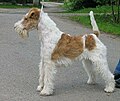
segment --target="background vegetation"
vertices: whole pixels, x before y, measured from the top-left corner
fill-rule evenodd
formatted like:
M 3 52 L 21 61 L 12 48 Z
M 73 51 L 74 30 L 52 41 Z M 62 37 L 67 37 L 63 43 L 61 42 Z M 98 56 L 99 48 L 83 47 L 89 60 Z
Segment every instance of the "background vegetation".
M 65 2 L 65 8 L 67 8 L 67 12 L 74 13 L 86 13 L 88 14 L 91 10 L 94 11 L 95 15 L 96 15 L 95 17 L 97 21 L 98 25 L 100 29 L 101 30 L 108 33 L 112 33 L 118 35 L 120 35 L 120 0 L 70 0 L 67 2 Z M 70 17 L 70 19 L 74 20 L 88 26 L 90 26 L 90 21 L 88 16 L 74 16 Z

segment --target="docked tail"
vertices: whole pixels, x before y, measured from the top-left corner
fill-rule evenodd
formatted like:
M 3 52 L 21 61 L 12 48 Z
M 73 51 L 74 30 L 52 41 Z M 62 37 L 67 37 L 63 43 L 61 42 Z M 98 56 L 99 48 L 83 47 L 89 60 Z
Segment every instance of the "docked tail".
M 98 37 L 100 33 L 100 31 L 99 30 L 96 22 L 93 14 L 93 11 L 90 11 L 89 15 L 90 15 L 91 24 L 93 29 L 93 33 Z

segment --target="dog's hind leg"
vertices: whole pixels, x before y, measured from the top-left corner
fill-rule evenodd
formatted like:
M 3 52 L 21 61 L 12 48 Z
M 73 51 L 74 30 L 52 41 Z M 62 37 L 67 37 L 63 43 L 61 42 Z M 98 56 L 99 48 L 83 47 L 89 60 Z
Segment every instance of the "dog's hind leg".
M 95 84 L 96 82 L 95 83 L 96 78 L 93 65 L 91 61 L 87 59 L 85 59 L 82 61 L 83 65 L 83 66 L 88 75 L 89 78 L 88 79 L 87 83 L 90 84 Z
M 44 86 L 42 91 L 41 91 L 40 95 L 49 95 L 53 94 L 54 84 L 53 85 L 54 80 L 54 76 L 56 72 L 56 70 L 54 62 L 53 62 L 49 60 L 48 61 L 44 61 L 44 74 L 45 72 L 44 77 Z
M 115 87 L 115 83 L 113 74 L 111 73 L 108 67 L 108 65 L 106 57 L 99 58 L 98 57 L 94 58 L 95 60 L 93 62 L 94 65 L 96 70 L 95 70 L 97 74 L 98 72 L 103 79 L 104 79 L 106 86 L 104 90 L 106 92 L 113 92 Z

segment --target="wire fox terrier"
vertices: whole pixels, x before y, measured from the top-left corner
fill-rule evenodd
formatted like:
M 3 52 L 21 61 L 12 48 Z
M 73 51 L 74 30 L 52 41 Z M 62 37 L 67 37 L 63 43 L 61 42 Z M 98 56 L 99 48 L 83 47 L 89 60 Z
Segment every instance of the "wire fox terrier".
M 106 59 L 107 51 L 106 47 L 98 38 L 100 32 L 97 25 L 92 11 L 89 12 L 92 27 L 93 29 L 93 33 L 91 34 L 80 35 L 76 36 L 72 36 L 61 31 L 57 27 L 54 21 L 49 17 L 47 13 L 44 13 L 43 9 L 33 8 L 29 10 L 29 11 L 22 19 L 14 24 L 14 28 L 17 33 L 23 38 L 29 37 L 28 36 L 28 32 L 32 29 L 36 29 L 38 30 L 41 43 L 41 48 L 40 55 L 41 59 L 39 65 L 39 76 L 40 74 L 39 80 L 39 84 L 37 88 L 41 95 L 49 95 L 53 94 L 54 84 L 54 78 L 56 73 L 56 69 L 57 65 L 64 65 L 66 66 L 70 64 L 76 60 L 82 60 L 83 66 L 89 77 L 87 83 L 90 84 L 95 84 L 95 73 L 100 74 L 100 75 L 104 80 L 106 85 L 104 91 L 107 92 L 113 92 L 115 87 L 115 83 L 113 74 L 110 71 L 108 66 L 107 57 Z

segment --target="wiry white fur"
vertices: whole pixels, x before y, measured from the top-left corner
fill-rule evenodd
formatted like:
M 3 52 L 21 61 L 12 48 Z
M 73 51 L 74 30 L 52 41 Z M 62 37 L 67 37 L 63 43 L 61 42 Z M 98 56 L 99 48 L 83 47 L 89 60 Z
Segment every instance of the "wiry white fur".
M 40 21 L 38 27 L 40 40 L 41 42 L 41 52 L 40 54 L 41 58 L 39 66 L 40 76 L 39 81 L 39 85 L 37 89 L 37 90 L 41 92 L 40 94 L 43 95 L 49 95 L 53 94 L 54 84 L 54 78 L 56 71 L 56 66 L 59 64 L 63 64 L 66 66 L 72 63 L 72 60 L 68 59 L 69 58 L 64 57 L 56 62 L 52 61 L 51 59 L 51 55 L 59 39 L 60 39 L 63 32 L 58 29 L 55 24 L 48 15 L 48 14 L 41 11 L 40 16 Z M 113 74 L 111 73 L 108 67 L 108 65 L 106 57 L 107 52 L 106 51 L 106 47 L 94 34 L 90 34 L 94 37 L 96 43 L 96 47 L 94 50 L 90 51 L 86 49 L 85 48 L 85 39 L 87 35 L 84 35 L 83 38 L 84 48 L 84 52 L 74 60 L 82 60 L 83 64 L 84 67 L 87 73 L 89 78 L 87 82 L 89 84 L 94 84 L 95 82 L 95 73 L 100 74 L 103 79 L 104 79 L 106 84 L 105 91 L 108 92 L 113 92 L 114 90 L 115 83 Z M 93 12 L 90 12 L 91 23 L 93 27 L 93 30 L 98 31 L 98 28 L 93 15 Z
M 104 90 L 107 92 L 112 92 L 114 91 L 115 83 L 113 74 L 110 71 L 108 67 L 107 58 L 106 60 L 107 51 L 106 47 L 98 38 L 95 34 L 89 34 L 92 35 L 95 41 L 96 45 L 96 46 L 93 50 L 89 51 L 89 50 L 85 48 L 85 42 L 87 34 L 82 37 L 83 39 L 83 53 L 81 54 L 73 60 L 69 59 L 70 58 L 63 57 L 58 60 L 55 62 L 51 60 L 51 55 L 62 34 L 63 34 L 63 32 L 59 30 L 53 20 L 49 17 L 47 13 L 44 13 L 42 9 L 41 10 L 40 17 L 38 26 L 39 36 L 41 43 L 41 50 L 40 54 L 41 58 L 39 65 L 39 71 L 40 75 L 39 80 L 39 85 L 37 88 L 41 95 L 49 95 L 53 94 L 54 85 L 54 81 L 55 73 L 57 72 L 56 69 L 57 66 L 60 65 L 68 66 L 69 65 L 76 60 L 82 60 L 83 66 L 85 69 L 87 73 L 89 78 L 87 82 L 89 84 L 95 84 L 95 74 L 100 74 L 100 76 L 104 79 L 106 86 Z M 27 37 L 27 34 L 28 30 L 25 30 L 23 25 L 22 24 L 23 19 L 15 23 L 14 29 L 23 37 Z M 95 31 L 99 32 L 99 31 L 98 27 L 94 18 L 93 12 L 91 10 L 90 14 L 90 18 L 92 27 L 93 27 L 93 31 Z

